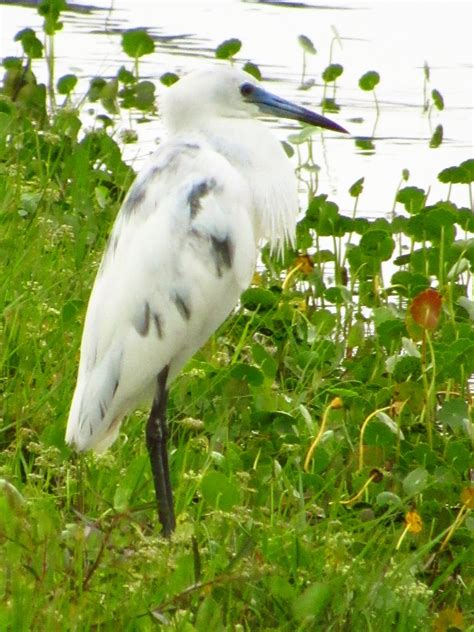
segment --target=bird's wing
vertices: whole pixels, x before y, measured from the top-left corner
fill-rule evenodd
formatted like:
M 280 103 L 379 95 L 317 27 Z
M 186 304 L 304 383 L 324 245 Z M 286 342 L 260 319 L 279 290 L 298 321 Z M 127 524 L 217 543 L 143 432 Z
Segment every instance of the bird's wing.
M 171 379 L 186 361 L 207 339 L 234 307 L 242 291 L 250 282 L 256 262 L 256 244 L 252 219 L 252 202 L 247 185 L 227 160 L 201 142 L 174 142 L 161 147 L 137 177 L 118 215 L 90 297 L 82 340 L 79 374 L 68 422 L 66 440 L 81 450 L 89 448 L 104 449 L 116 438 L 122 417 L 144 398 L 152 396 L 158 373 L 168 365 Z

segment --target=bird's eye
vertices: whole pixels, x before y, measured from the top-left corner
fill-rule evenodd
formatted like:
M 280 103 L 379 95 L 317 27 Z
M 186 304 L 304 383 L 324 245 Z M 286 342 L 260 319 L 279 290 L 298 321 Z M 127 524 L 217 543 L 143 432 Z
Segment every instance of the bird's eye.
M 245 97 L 249 97 L 253 92 L 254 90 L 254 86 L 250 83 L 245 82 L 247 83 L 243 83 L 240 87 L 240 91 L 241 95 Z

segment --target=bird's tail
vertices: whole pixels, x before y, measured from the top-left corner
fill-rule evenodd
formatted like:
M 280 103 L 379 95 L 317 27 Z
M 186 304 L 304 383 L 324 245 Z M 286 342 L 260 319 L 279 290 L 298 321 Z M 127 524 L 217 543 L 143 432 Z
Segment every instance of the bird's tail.
M 103 452 L 116 440 L 120 427 L 120 422 L 123 416 L 117 409 L 116 400 L 118 382 L 110 377 L 114 374 L 109 363 L 105 362 L 95 367 L 92 372 L 85 376 L 79 377 L 74 394 L 68 419 L 65 441 L 79 451 L 91 449 L 97 452 Z

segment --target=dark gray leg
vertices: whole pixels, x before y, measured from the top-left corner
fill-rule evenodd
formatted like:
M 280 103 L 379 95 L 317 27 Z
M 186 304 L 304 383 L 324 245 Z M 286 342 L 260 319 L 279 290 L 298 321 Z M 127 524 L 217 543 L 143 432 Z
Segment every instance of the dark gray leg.
M 166 411 L 168 395 L 166 384 L 169 368 L 167 365 L 159 374 L 157 378 L 157 389 L 146 428 L 146 440 L 153 476 L 159 519 L 162 525 L 164 537 L 169 537 L 174 530 L 176 525 L 174 513 L 172 491 L 169 471 L 167 447 L 168 433 L 166 421 Z

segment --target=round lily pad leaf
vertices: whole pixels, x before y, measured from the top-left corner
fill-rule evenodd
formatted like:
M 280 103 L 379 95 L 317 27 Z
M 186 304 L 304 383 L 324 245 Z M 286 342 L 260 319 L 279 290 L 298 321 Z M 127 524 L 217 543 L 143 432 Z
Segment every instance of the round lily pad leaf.
M 228 59 L 236 55 L 240 51 L 242 44 L 240 40 L 235 38 L 231 38 L 223 42 L 216 48 L 215 55 L 217 59 Z
M 374 89 L 376 85 L 380 82 L 380 75 L 375 71 L 369 71 L 363 75 L 359 80 L 359 86 L 362 90 L 366 91 L 370 91 Z
M 364 255 L 382 261 L 389 260 L 395 248 L 395 243 L 390 234 L 385 231 L 376 229 L 378 230 L 369 230 L 362 236 L 359 245 Z
M 138 58 L 144 56 L 144 55 L 153 53 L 155 49 L 155 45 L 153 40 L 149 34 L 143 29 L 132 29 L 123 33 L 122 38 L 122 48 L 127 55 L 132 58 Z

